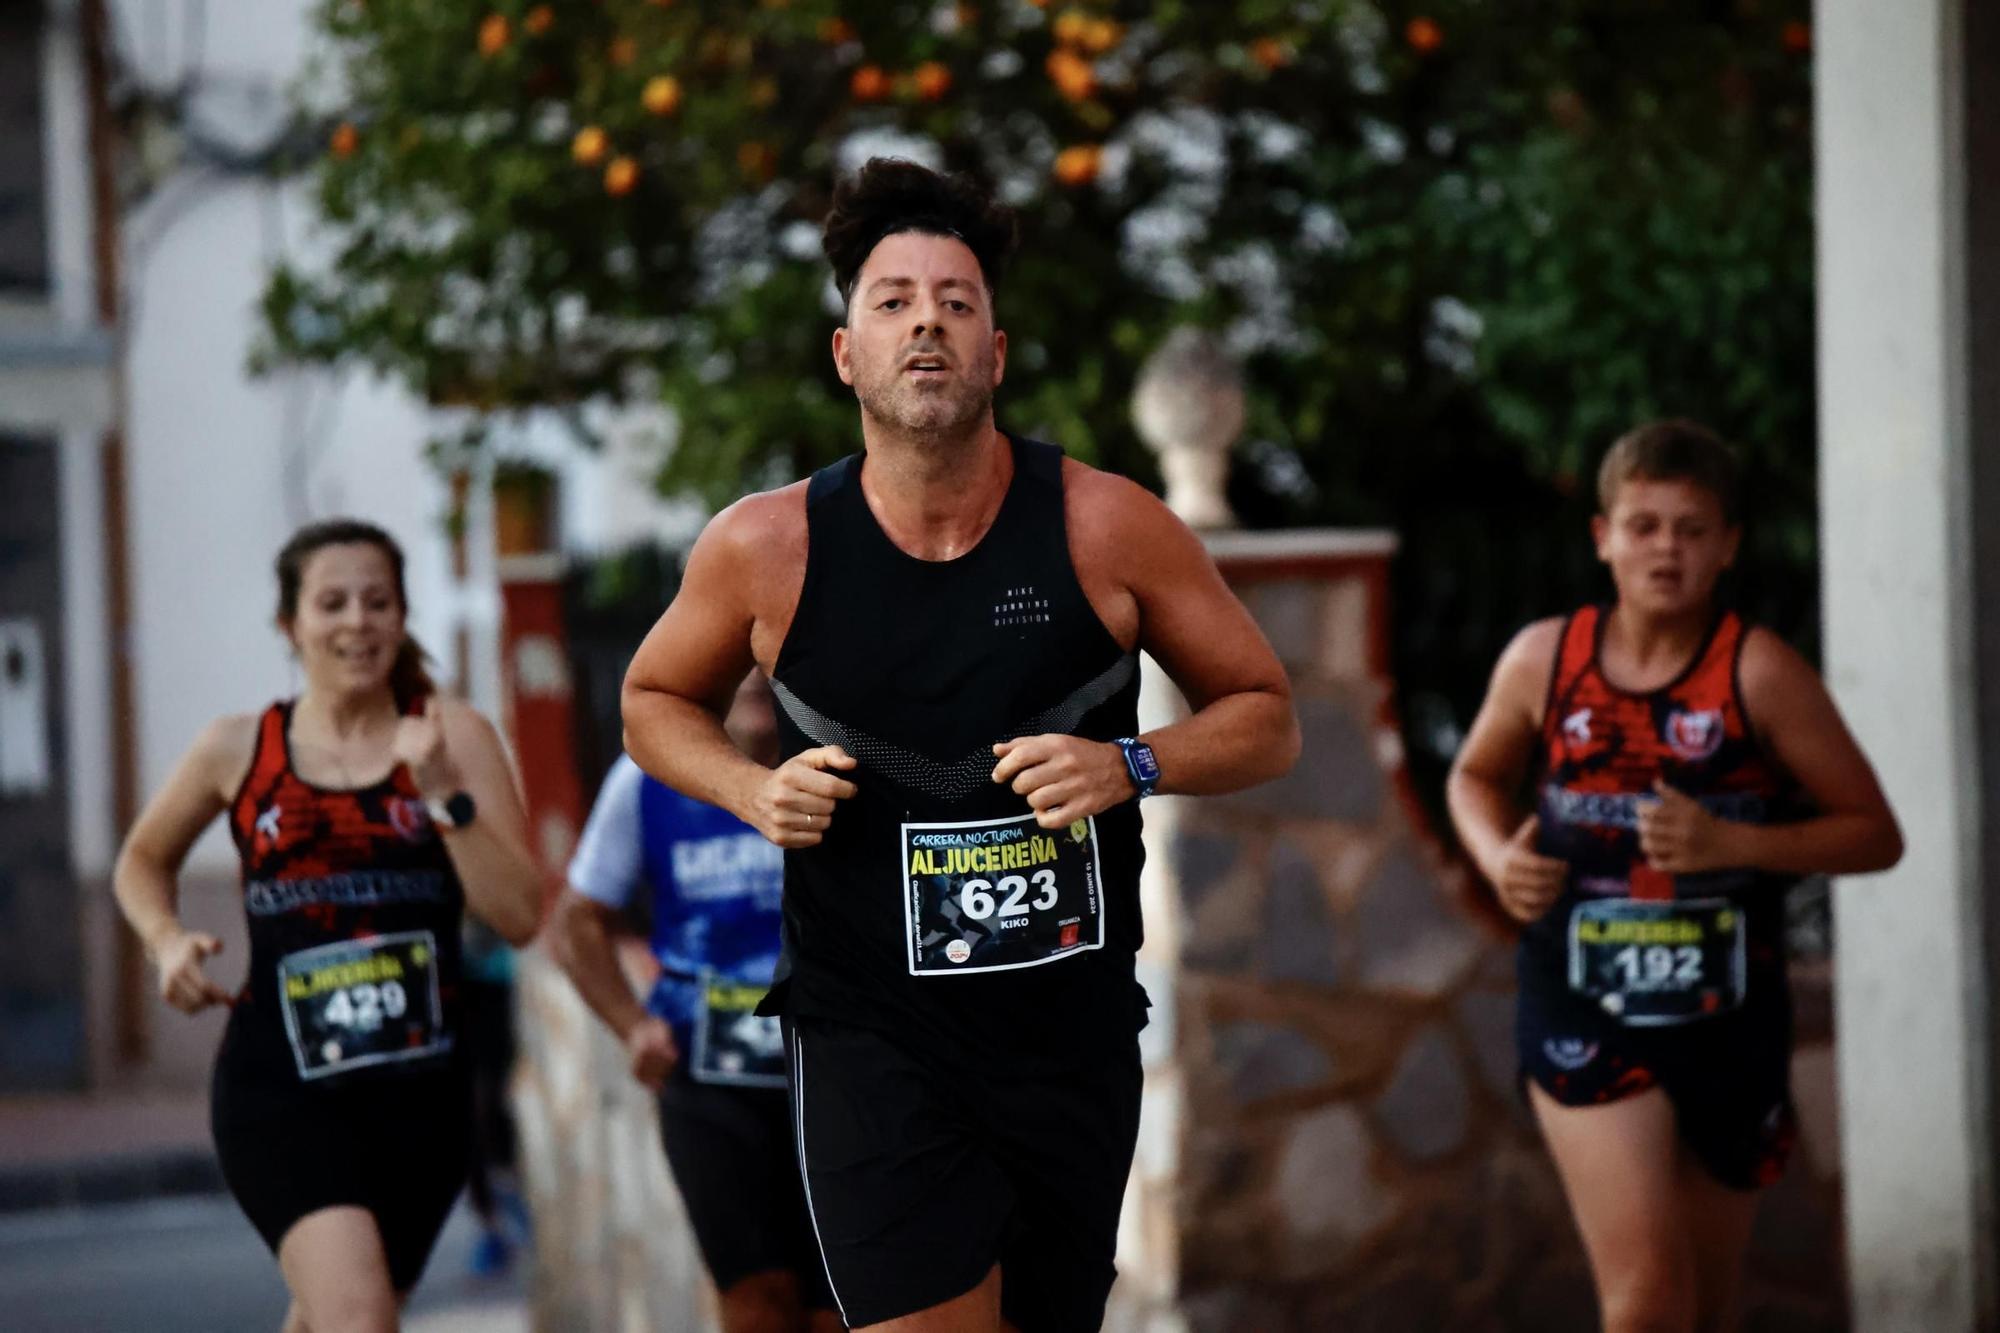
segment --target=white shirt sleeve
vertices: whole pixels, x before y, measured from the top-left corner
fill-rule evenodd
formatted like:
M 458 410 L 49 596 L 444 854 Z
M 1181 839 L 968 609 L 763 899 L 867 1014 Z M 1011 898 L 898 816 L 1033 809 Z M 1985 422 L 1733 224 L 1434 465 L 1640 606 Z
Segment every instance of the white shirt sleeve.
M 643 859 L 641 815 L 641 793 L 644 773 L 629 756 L 621 754 L 607 775 L 597 797 L 567 871 L 568 882 L 576 892 L 610 908 L 626 908 L 640 882 Z

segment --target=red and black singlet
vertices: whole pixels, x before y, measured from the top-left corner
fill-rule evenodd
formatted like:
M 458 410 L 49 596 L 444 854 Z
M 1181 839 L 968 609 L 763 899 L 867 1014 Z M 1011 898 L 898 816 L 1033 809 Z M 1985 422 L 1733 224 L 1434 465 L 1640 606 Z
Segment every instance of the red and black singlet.
M 243 1061 L 308 1082 L 345 1080 L 358 1071 L 437 1069 L 449 1061 L 459 1010 L 461 885 L 410 773 L 400 765 L 376 784 L 354 789 L 330 789 L 307 783 L 291 765 L 288 737 L 292 703 L 275 703 L 262 715 L 252 764 L 227 814 L 240 857 L 250 941 L 249 975 L 225 1040 L 224 1064 Z
M 1555 907 L 1523 932 L 1522 982 L 1567 988 L 1574 963 L 1573 917 L 1583 905 L 1610 900 L 1736 902 L 1745 919 L 1751 991 L 1758 973 L 1782 964 L 1783 880 L 1751 870 L 1726 870 L 1674 877 L 1650 869 L 1639 849 L 1637 814 L 1661 779 L 1725 820 L 1768 824 L 1796 817 L 1795 784 L 1759 745 L 1742 699 L 1737 670 L 1748 628 L 1735 612 L 1722 612 L 1683 673 L 1667 685 L 1648 692 L 1625 691 L 1607 678 L 1600 662 L 1607 608 L 1592 606 L 1569 617 L 1554 664 L 1542 727 L 1536 804 L 1540 820 L 1538 850 L 1569 862 L 1570 881 Z M 1644 945 L 1650 927 L 1618 926 Z

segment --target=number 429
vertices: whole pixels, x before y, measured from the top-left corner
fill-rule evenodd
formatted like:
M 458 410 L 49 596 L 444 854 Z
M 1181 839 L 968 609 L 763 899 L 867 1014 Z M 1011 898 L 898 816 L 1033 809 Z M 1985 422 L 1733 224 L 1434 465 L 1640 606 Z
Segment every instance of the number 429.
M 363 983 L 335 992 L 322 1011 L 323 1018 L 328 1024 L 363 1032 L 372 1031 L 380 1027 L 385 1017 L 391 1019 L 399 1018 L 407 1011 L 407 997 L 401 984 L 395 981 L 387 981 L 380 984 Z

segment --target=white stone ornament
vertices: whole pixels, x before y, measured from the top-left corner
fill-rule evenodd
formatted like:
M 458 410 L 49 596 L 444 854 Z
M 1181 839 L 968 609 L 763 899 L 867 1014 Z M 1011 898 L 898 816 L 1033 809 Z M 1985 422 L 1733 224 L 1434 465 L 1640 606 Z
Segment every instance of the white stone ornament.
M 1240 368 L 1211 333 L 1190 325 L 1175 329 L 1147 359 L 1138 377 L 1132 400 L 1133 422 L 1143 441 L 1159 458 L 1169 508 L 1196 530 L 1232 528 L 1238 522 L 1226 499 L 1229 454 L 1245 422 L 1245 397 Z

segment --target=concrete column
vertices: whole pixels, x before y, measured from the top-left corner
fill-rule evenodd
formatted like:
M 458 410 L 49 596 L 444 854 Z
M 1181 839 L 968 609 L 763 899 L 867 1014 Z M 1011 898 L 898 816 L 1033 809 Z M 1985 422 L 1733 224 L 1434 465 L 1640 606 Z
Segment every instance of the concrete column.
M 1879 770 L 1903 822 L 1910 850 L 1891 875 L 1842 883 L 1834 895 L 1838 950 L 1836 993 L 1853 1317 L 1859 1331 L 1994 1329 L 1990 976 L 1984 884 L 1988 772 L 1979 683 L 1997 659 L 1982 648 L 1980 627 L 2000 566 L 1982 557 L 1995 540 L 1976 531 L 1991 463 L 1977 462 L 1970 330 L 2000 315 L 2000 303 L 1976 312 L 1967 297 L 1975 251 L 1968 205 L 1981 188 L 1993 194 L 1992 173 L 1968 172 L 1968 97 L 2000 70 L 1968 66 L 1967 19 L 1979 0 L 1820 0 L 1816 29 L 1820 330 L 1821 501 L 1827 674 L 1836 696 Z

